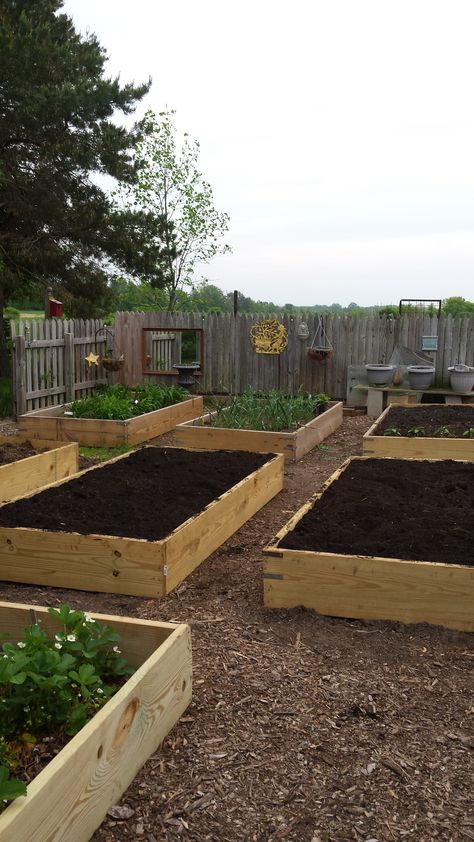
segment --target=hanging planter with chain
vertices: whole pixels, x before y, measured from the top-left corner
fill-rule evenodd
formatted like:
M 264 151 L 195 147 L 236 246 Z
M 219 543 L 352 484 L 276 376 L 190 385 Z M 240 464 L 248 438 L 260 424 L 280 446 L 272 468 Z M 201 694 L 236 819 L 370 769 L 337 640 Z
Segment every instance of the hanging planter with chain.
M 89 366 L 93 364 L 102 366 L 106 371 L 115 372 L 120 370 L 124 364 L 124 355 L 117 356 L 113 356 L 113 352 L 112 348 L 106 348 L 103 356 L 101 356 L 92 352 L 85 358 L 88 362 Z M 108 335 L 114 341 L 114 335 L 104 324 L 95 331 L 95 342 L 97 342 L 97 333 L 103 333 L 106 340 Z
M 311 345 L 307 347 L 307 356 L 311 359 L 317 361 L 324 361 L 330 358 L 334 351 L 333 347 L 328 338 L 324 329 L 324 325 L 322 316 L 319 316 L 316 330 L 311 341 Z

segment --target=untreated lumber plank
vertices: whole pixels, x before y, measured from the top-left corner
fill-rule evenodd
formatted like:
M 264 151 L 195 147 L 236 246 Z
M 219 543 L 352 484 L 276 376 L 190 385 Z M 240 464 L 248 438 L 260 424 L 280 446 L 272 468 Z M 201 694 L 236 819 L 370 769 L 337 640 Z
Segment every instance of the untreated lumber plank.
M 108 808 L 117 802 L 147 758 L 155 751 L 189 704 L 192 690 L 190 629 L 182 623 L 176 626 L 131 619 L 121 645 L 124 656 L 137 668 L 135 673 L 28 786 L 28 794 L 9 805 L 0 817 L 0 842 L 31 839 L 37 842 L 87 842 L 103 819 Z M 30 623 L 30 606 L 0 604 L 0 628 L 16 634 L 20 625 L 24 627 Z M 91 615 L 96 619 L 107 623 L 122 633 L 128 621 L 106 615 Z M 50 628 L 51 622 L 44 609 L 35 607 L 36 616 Z M 13 620 L 9 627 L 9 614 Z

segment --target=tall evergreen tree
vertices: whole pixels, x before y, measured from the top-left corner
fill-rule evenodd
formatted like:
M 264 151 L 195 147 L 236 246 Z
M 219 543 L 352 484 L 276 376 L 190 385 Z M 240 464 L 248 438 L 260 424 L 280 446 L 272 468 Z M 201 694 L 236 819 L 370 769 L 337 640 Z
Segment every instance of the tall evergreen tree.
M 114 208 L 106 192 L 91 175 L 112 176 L 120 182 L 128 182 L 135 176 L 131 153 L 136 141 L 135 129 L 126 130 L 112 119 L 115 114 L 131 114 L 152 83 L 120 85 L 119 79 L 103 75 L 107 57 L 95 36 L 77 34 L 70 18 L 61 11 L 63 0 L 0 0 L 0 346 L 4 346 L 1 314 L 5 300 L 31 283 L 49 286 L 64 300 L 70 315 L 98 314 L 106 305 L 109 293 L 108 280 L 115 269 L 146 277 L 161 259 L 160 220 L 156 215 Z M 6 369 L 4 355 L 0 367 Z

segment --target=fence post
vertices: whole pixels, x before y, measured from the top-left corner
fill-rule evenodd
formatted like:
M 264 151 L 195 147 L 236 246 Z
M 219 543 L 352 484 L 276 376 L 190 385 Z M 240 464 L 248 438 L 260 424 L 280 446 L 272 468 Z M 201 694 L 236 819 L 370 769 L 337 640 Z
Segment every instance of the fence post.
M 75 399 L 74 379 L 74 334 L 67 332 L 64 335 L 64 367 L 65 389 L 65 398 L 67 404 Z
M 27 409 L 26 392 L 26 361 L 25 338 L 24 334 L 14 337 L 15 364 L 14 371 L 15 395 L 15 404 L 17 417 L 25 413 Z

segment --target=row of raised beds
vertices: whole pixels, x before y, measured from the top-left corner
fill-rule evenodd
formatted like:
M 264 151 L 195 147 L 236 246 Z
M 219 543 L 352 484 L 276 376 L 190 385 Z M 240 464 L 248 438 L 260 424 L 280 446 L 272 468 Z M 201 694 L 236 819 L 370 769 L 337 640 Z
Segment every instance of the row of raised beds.
M 299 449 L 295 441 L 280 454 L 257 452 L 264 446 L 252 436 L 223 448 L 221 435 L 257 433 L 280 436 L 280 430 L 271 430 L 259 396 L 247 395 L 244 402 L 250 415 L 241 418 L 233 401 L 181 427 L 195 435 L 214 433 L 205 449 L 201 438 L 190 439 L 188 449 L 146 447 L 70 477 L 60 478 L 42 490 L 28 491 L 0 509 L 0 564 L 4 580 L 158 597 L 167 594 L 283 487 L 284 457 L 294 458 Z M 324 489 L 301 508 L 264 552 L 264 604 L 269 607 L 307 606 L 334 616 L 438 623 L 454 629 L 474 630 L 474 560 L 472 554 L 472 513 L 473 463 L 365 457 L 350 460 L 330 478 Z M 122 635 L 121 648 L 133 670 L 142 665 L 28 787 L 28 797 L 15 800 L 0 816 L 0 839 L 27 838 L 34 825 L 34 839 L 88 839 L 107 811 L 189 704 L 191 692 L 191 652 L 188 626 L 109 618 L 102 618 Z M 402 417 L 380 419 L 378 433 L 384 443 L 436 439 L 420 407 L 419 423 L 403 433 Z M 323 419 L 332 431 L 334 406 L 311 398 L 310 418 L 288 416 L 288 406 L 277 405 L 291 436 Z M 434 421 L 470 447 L 472 420 L 466 408 L 449 408 L 452 417 Z M 14 640 L 25 623 L 28 606 L 2 605 L 0 611 L 3 628 L 9 628 Z M 35 608 L 44 630 L 53 631 L 59 620 Z M 46 808 L 48 787 L 54 787 L 57 809 Z M 437 440 L 444 445 L 451 436 L 442 435 Z M 315 416 L 321 403 L 326 410 Z M 460 416 L 462 430 L 454 425 Z
M 272 430 L 271 449 L 254 448 L 251 433 L 245 447 L 228 448 L 242 452 L 223 453 L 218 442 L 200 452 L 201 442 L 191 444 L 192 449 L 147 447 L 117 457 L 104 464 L 77 473 L 77 443 L 57 445 L 52 439 L 98 445 L 135 444 L 174 428 L 178 422 L 202 415 L 202 398 L 167 394 L 176 401 L 156 409 L 145 402 L 158 398 L 148 390 L 115 387 L 107 393 L 66 407 L 35 411 L 21 419 L 21 428 L 35 448 L 54 455 L 63 472 L 37 474 L 37 484 L 16 485 L 6 499 L 17 498 L 0 508 L 0 567 L 3 580 L 157 597 L 167 594 L 283 487 L 284 456 L 278 452 L 278 431 Z M 75 631 L 98 619 L 121 636 L 120 649 L 134 673 L 28 786 L 28 796 L 14 800 L 0 815 L 0 839 L 87 840 L 143 764 L 180 717 L 191 700 L 191 654 L 189 626 L 107 617 L 77 618 L 78 612 L 69 612 L 77 626 L 66 626 L 67 606 L 53 613 L 27 606 L 0 604 L 0 624 L 18 645 L 4 644 L 3 677 L 11 670 L 10 688 L 19 690 L 24 702 L 26 681 L 20 669 L 32 669 L 31 643 L 37 658 L 39 629 L 54 637 L 48 659 L 68 657 L 78 644 Z M 286 436 L 297 438 L 299 430 L 321 424 L 325 414 L 330 421 L 305 441 L 307 450 L 342 422 L 342 405 L 328 407 L 327 400 L 297 398 L 299 416 L 288 400 L 281 403 Z M 100 686 L 91 685 L 88 664 L 76 665 L 71 673 L 98 706 Z M 20 783 L 2 778 L 2 732 L 0 726 L 0 798 L 11 798 Z M 37 453 L 7 467 L 27 477 L 34 474 L 34 461 L 47 454 Z M 294 458 L 301 450 L 294 446 L 284 454 Z M 21 635 L 29 619 L 33 624 L 21 639 Z M 29 702 L 26 716 L 34 719 Z M 202 430 L 202 420 L 197 422 L 194 429 Z M 68 452 L 75 462 L 66 461 Z

